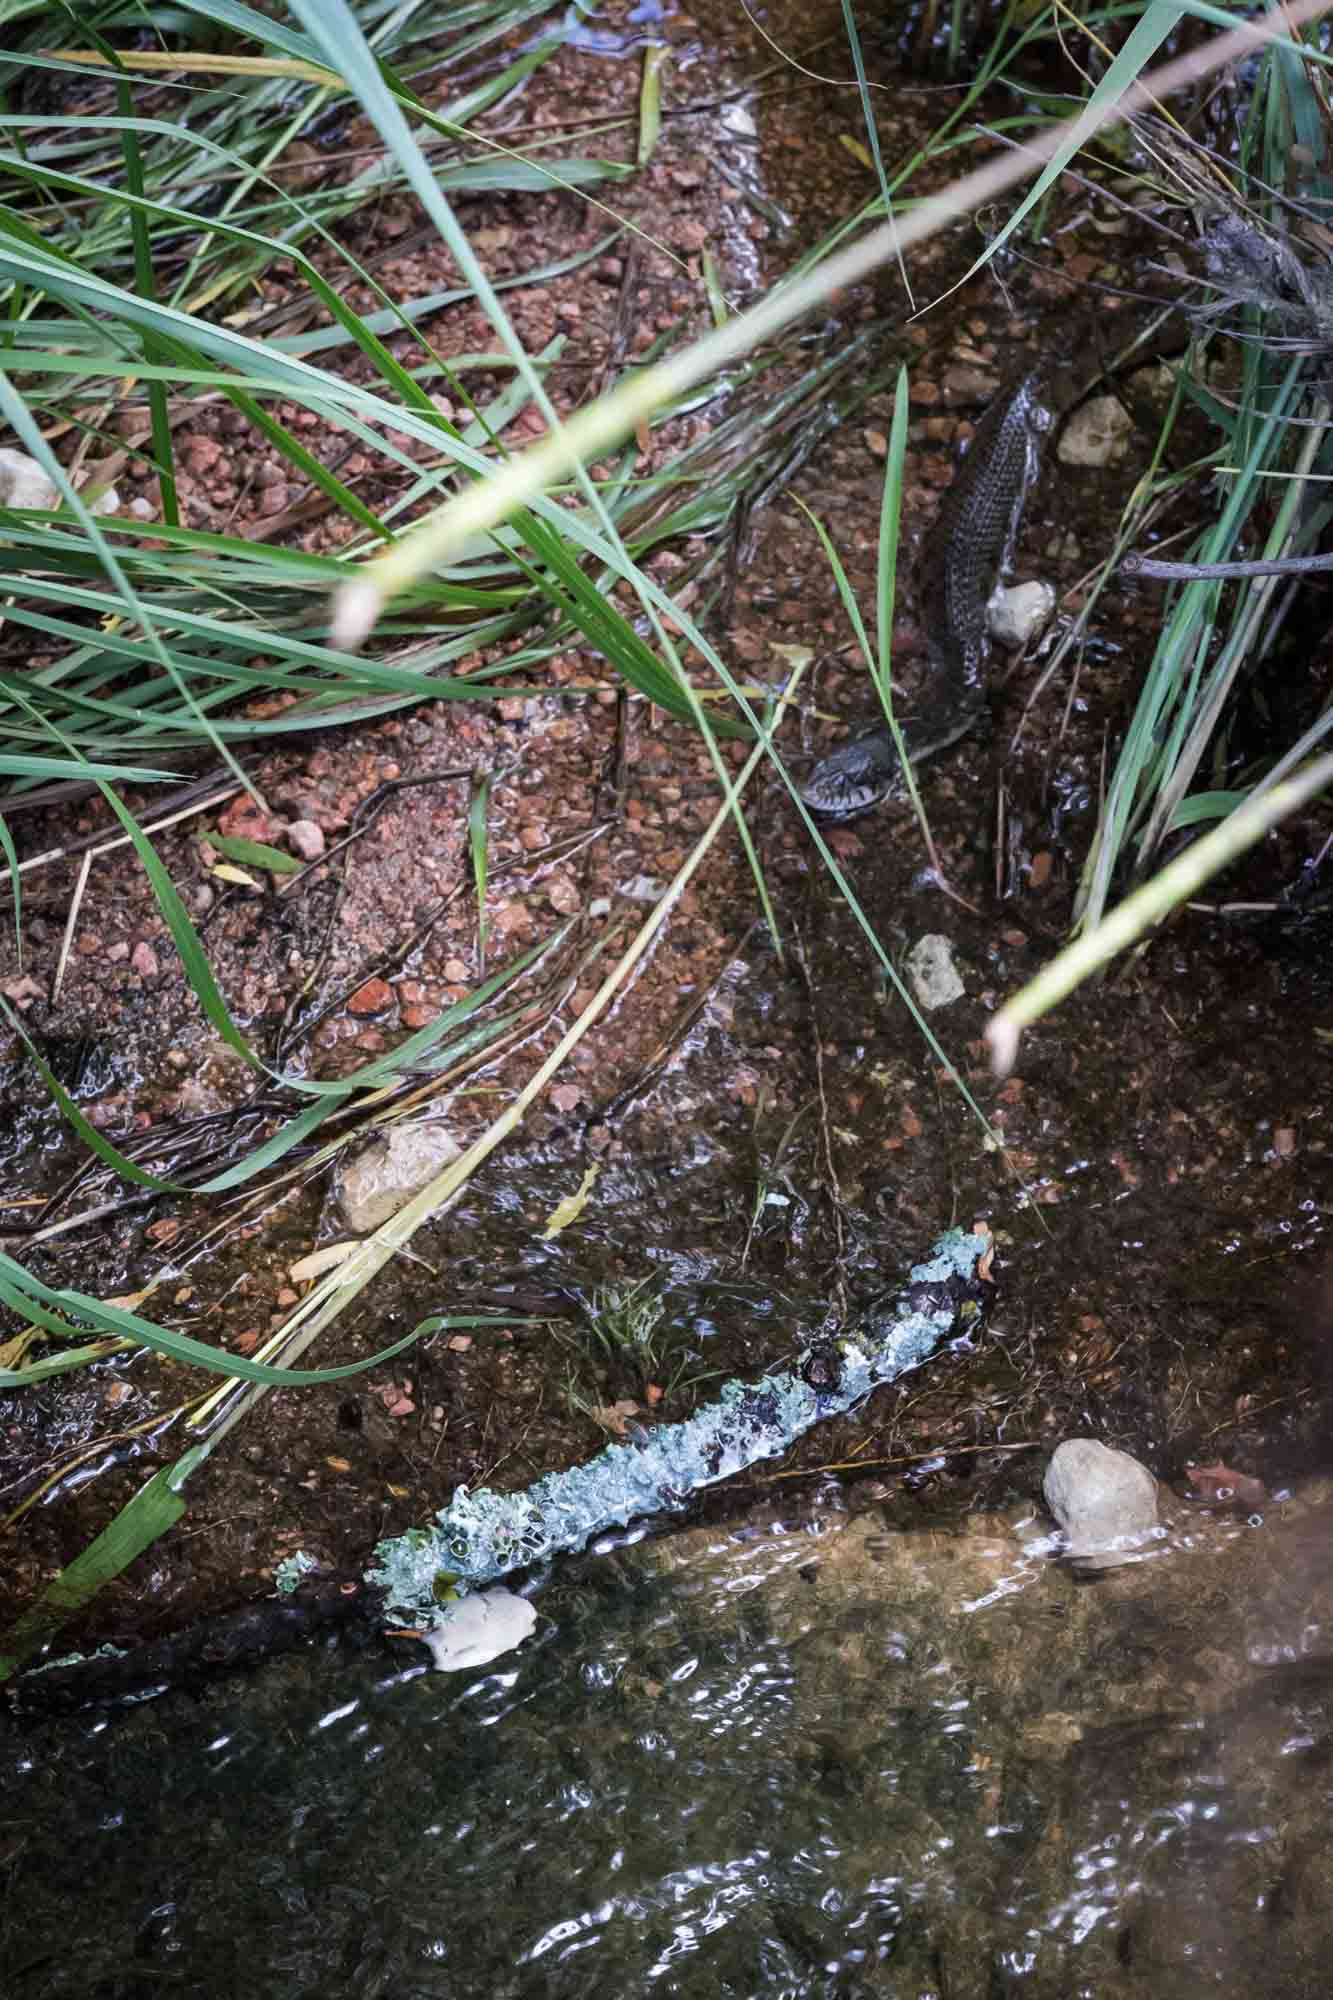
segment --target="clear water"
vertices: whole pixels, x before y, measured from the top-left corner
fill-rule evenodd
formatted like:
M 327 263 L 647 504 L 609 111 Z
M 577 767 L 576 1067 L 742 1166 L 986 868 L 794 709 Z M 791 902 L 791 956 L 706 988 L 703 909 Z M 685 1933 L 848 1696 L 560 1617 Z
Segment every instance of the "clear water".
M 520 1653 L 474 1676 L 437 1675 L 406 1641 L 406 1660 L 333 1651 L 303 1657 L 207 1694 L 6 1735 L 3 1805 L 5 1995 L 393 1996 L 931 1996 L 1175 1996 L 1235 1988 L 1296 1997 L 1330 1992 L 1333 1672 L 1325 1673 L 1331 1504 L 1321 1494 L 1261 1521 L 1191 1521 L 1150 1564 L 1083 1583 L 1012 1521 L 976 1520 L 948 1532 L 895 1533 L 831 1509 L 803 1527 L 766 1518 L 585 1558 L 546 1587 L 537 1635 Z

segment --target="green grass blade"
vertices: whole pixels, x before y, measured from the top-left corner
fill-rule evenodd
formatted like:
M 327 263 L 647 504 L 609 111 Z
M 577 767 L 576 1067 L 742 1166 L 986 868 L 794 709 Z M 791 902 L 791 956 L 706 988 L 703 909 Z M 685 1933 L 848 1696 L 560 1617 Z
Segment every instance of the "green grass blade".
M 170 1359 L 203 1368 L 209 1373 L 269 1386 L 310 1385 L 348 1379 L 390 1361 L 442 1321 L 424 1321 L 399 1340 L 362 1361 L 322 1370 L 285 1369 L 250 1360 L 160 1326 L 123 1307 L 115 1306 L 72 1289 L 52 1289 L 0 1251 L 0 1301 L 17 1314 L 60 1335 L 68 1335 L 70 1316 L 87 1322 L 105 1334 L 127 1338 Z M 449 1325 L 515 1325 L 514 1319 L 495 1315 L 473 1315 L 449 1319 Z
M 0 812 L 0 848 L 3 852 L 8 870 L 8 878 L 13 897 L 15 944 L 17 969 L 21 975 L 24 967 L 22 920 L 22 886 L 18 854 L 6 819 Z
M 1187 7 L 1176 0 L 1151 0 L 1094 86 L 1084 106 L 1044 168 L 1007 220 L 950 291 L 956 291 L 996 257 L 999 251 L 1058 180 L 1085 142 L 1101 129 L 1106 108 L 1120 99 L 1178 24 Z M 1233 16 L 1229 25 L 1239 24 Z
M 107 1358 L 111 1355 L 132 1348 L 133 1342 L 116 1339 L 109 1339 L 63 1351 L 37 1362 L 17 1368 L 0 1369 L 0 1389 L 20 1390 L 37 1385 L 56 1376 Z
M 152 426 L 152 442 L 165 522 L 171 526 L 179 525 L 179 511 L 174 468 L 174 454 L 166 391 L 160 380 L 147 384 Z M 133 106 L 128 83 L 122 81 L 116 86 L 120 114 L 127 122 L 122 138 L 128 192 L 142 198 L 144 190 L 143 164 L 137 135 L 129 122 Z M 137 290 L 147 299 L 156 297 L 152 247 L 147 220 L 142 209 L 135 208 L 131 216 Z M 145 337 L 144 356 L 151 362 L 165 359 L 151 338 Z
M 50 1641 L 55 1632 L 104 1587 L 181 1519 L 187 1508 L 179 1492 L 196 1466 L 207 1456 L 207 1444 L 194 1447 L 175 1464 L 156 1473 L 84 1551 L 60 1572 L 0 1641 L 0 1681 L 11 1678 L 15 1671 Z
M 61 1114 L 83 1143 L 114 1172 L 138 1186 L 161 1192 L 185 1192 L 181 1184 L 152 1174 L 122 1154 L 106 1136 L 90 1123 L 77 1104 L 54 1074 L 29 1036 L 23 1023 L 4 998 L 0 996 L 0 1013 L 19 1037 Z
M 488 815 L 490 796 L 490 778 L 483 775 L 474 786 L 469 806 L 468 834 L 477 912 L 479 970 L 484 974 L 488 929 L 486 902 L 488 870 Z
M 874 660 L 881 701 L 892 726 L 892 645 L 904 475 L 909 417 L 909 379 L 905 364 L 898 370 L 886 463 L 877 549 L 876 591 L 876 649 Z
M 290 853 L 259 841 L 237 836 L 224 836 L 214 830 L 207 834 L 208 845 L 227 859 L 279 875 L 299 873 L 306 864 Z
M 646 166 L 655 150 L 661 133 L 661 72 L 670 57 L 670 50 L 663 44 L 652 44 L 645 50 L 642 71 L 639 101 L 639 127 L 635 161 L 640 169 Z
M 195 930 L 177 890 L 148 836 L 112 789 L 103 783 L 99 788 L 129 836 L 179 954 L 185 975 L 212 1027 L 252 1070 L 263 1070 L 264 1065 L 234 1023 Z
M 1212 820 L 1224 818 L 1250 796 L 1249 792 L 1232 790 L 1216 790 L 1191 794 L 1180 802 L 1173 813 L 1167 830 L 1172 833 Z

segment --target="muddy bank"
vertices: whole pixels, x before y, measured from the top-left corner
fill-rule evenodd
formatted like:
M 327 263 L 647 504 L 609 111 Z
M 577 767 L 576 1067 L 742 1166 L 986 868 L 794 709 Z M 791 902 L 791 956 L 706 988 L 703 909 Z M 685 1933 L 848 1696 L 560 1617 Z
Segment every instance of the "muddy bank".
M 1323 946 L 1316 928 L 1191 912 L 1029 1037 L 1017 1078 L 995 1085 L 978 1039 L 995 1004 L 1059 946 L 1092 820 L 1105 747 L 1124 723 L 1159 603 L 1146 589 L 1109 594 L 1076 684 L 1046 688 L 1010 747 L 1040 670 L 1024 666 L 994 696 L 992 730 L 929 769 L 926 803 L 953 885 L 980 910 L 971 916 L 929 884 L 914 822 L 896 807 L 834 838 L 868 918 L 899 955 L 925 932 L 947 932 L 967 990 L 937 1028 L 1008 1153 L 994 1153 L 878 973 L 774 781 L 756 785 L 747 809 L 779 917 L 780 947 L 764 932 L 738 842 L 725 836 L 632 988 L 462 1202 L 344 1318 L 329 1363 L 372 1353 L 432 1311 L 496 1310 L 513 1324 L 429 1342 L 365 1382 L 271 1394 L 191 1487 L 187 1520 L 104 1592 L 71 1639 L 150 1636 L 271 1589 L 274 1564 L 297 1547 L 354 1568 L 377 1539 L 425 1519 L 459 1483 L 513 1488 L 597 1450 L 623 1403 L 640 1423 L 680 1417 L 727 1375 L 757 1373 L 856 1311 L 948 1224 L 988 1217 L 1001 1240 L 1001 1301 L 986 1339 L 799 1447 L 772 1483 L 799 1492 L 834 1463 L 909 1511 L 961 1492 L 981 1505 L 1035 1486 L 1040 1448 L 1079 1428 L 1134 1449 L 1166 1477 L 1213 1453 L 1272 1481 L 1325 1452 L 1323 1246 L 1329 1206 Z M 258 1044 L 327 1076 L 383 1051 L 471 986 L 484 970 L 466 850 L 469 775 L 493 771 L 486 969 L 575 916 L 585 941 L 638 919 L 711 817 L 716 781 L 687 731 L 603 692 L 569 696 L 600 663 L 574 654 L 548 669 L 548 693 L 465 712 L 442 704 L 258 760 L 254 776 L 269 813 L 226 800 L 207 824 L 263 837 L 295 822 L 358 838 L 282 896 L 220 890 L 192 825 L 164 834 L 158 848 L 196 916 L 229 1004 Z M 762 64 L 758 41 L 728 16 L 726 37 L 677 15 L 668 136 L 645 176 L 616 194 L 687 259 L 688 277 L 645 248 L 518 300 L 514 317 L 530 347 L 563 328 L 567 408 L 594 387 L 619 341 L 631 355 L 684 313 L 704 318 L 693 279 L 707 244 L 741 302 L 866 195 L 846 148 L 847 99 L 808 83 L 758 94 L 750 133 L 728 112 L 724 87 Z M 233 1111 L 244 1083 L 201 1022 L 143 880 L 119 853 L 97 862 L 58 999 L 52 1000 L 75 864 L 43 868 L 26 898 L 27 959 L 3 962 L 3 988 L 68 1073 L 86 1113 L 116 1137 Z M 19 1610 L 189 1438 L 179 1373 L 141 1354 L 0 1402 L 10 1527 L 6 1608 Z M 145 1309 L 245 1354 L 296 1301 L 292 1265 L 341 1229 L 315 1179 L 259 1214 L 223 1220 L 179 1202 L 120 1211 L 21 1255 L 48 1281 L 121 1296 L 170 1271 Z M 1020 275 L 1005 299 L 980 282 L 914 333 L 889 287 L 837 303 L 847 325 L 886 319 L 893 341 L 916 351 L 906 532 L 927 534 L 956 443 L 1092 270 L 1123 274 L 1126 247 L 1077 218 L 1059 231 L 1049 271 Z M 866 704 L 835 588 L 803 515 L 781 496 L 748 521 L 716 625 L 729 660 L 758 681 L 779 678 L 777 646 L 812 648 L 819 667 L 791 740 L 822 750 Z M 882 395 L 822 446 L 791 489 L 826 522 L 862 602 L 871 603 L 888 402 Z M 1015 568 L 1069 590 L 1099 551 L 1147 447 L 1109 475 L 1050 468 L 1028 509 Z M 4 1069 L 11 1227 L 62 1186 L 76 1162 L 15 1044 Z M 465 217 L 516 270 L 592 240 L 595 224 L 572 198 L 479 199 Z M 184 493 L 197 525 L 261 490 L 260 444 L 205 415 L 186 441 Z M 529 116 L 633 102 L 638 72 L 621 59 L 571 48 L 524 101 Z M 464 1140 L 546 1052 L 587 991 L 576 982 L 559 1012 L 467 1085 L 449 1113 Z M 649 1279 L 664 1301 L 650 1350 L 608 1355 L 588 1333 L 594 1295 Z M 1288 827 L 1218 897 L 1264 900 L 1294 880 L 1320 834 Z M 22 853 L 42 853 L 94 830 L 94 808 L 23 818 Z M 447 277 L 418 243 L 382 276 L 415 292 Z M 903 94 L 893 135 L 903 151 L 931 128 L 938 106 Z M 464 308 L 431 330 L 453 353 L 483 344 L 480 320 Z M 922 662 L 912 606 L 903 602 L 897 651 L 906 686 Z M 376 252 L 414 226 L 405 203 L 376 216 Z M 594 1167 L 583 1212 L 557 1236 L 542 1233 Z M 927 294 L 958 251 L 948 244 L 913 276 Z M 1314 648 L 1305 698 L 1317 699 L 1329 659 Z

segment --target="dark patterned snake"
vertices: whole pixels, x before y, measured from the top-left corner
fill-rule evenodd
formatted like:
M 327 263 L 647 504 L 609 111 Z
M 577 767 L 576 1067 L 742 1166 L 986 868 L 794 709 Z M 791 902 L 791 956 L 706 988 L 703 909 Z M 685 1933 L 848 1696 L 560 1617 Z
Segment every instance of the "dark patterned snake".
M 913 764 L 953 744 L 975 725 L 986 699 L 990 647 L 986 607 L 997 575 L 1008 563 L 1027 495 L 1037 474 L 1043 441 L 1105 372 L 1103 357 L 1113 342 L 1098 343 L 1090 327 L 1064 341 L 1059 352 L 1003 390 L 986 409 L 927 536 L 919 572 L 919 600 L 930 673 L 918 711 L 902 723 L 903 740 Z M 881 721 L 855 734 L 818 762 L 800 790 L 804 802 L 822 820 L 854 818 L 906 789 L 898 756 L 888 725 Z

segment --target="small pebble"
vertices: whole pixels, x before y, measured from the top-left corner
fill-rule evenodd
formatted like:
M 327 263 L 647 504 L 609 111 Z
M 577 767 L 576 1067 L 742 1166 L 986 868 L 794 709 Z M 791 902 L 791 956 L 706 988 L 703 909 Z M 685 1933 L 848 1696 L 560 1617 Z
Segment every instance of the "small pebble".
M 1153 1474 L 1129 1454 L 1106 1446 L 1094 1439 L 1080 1438 L 1062 1441 L 1053 1454 L 1042 1482 L 1048 1508 L 1065 1535 L 1067 1556 L 1087 1568 L 1107 1568 L 1131 1557 L 1134 1550 L 1158 1526 L 1158 1490 Z
M 1096 469 L 1119 463 L 1128 452 L 1133 420 L 1118 398 L 1110 395 L 1092 397 L 1075 411 L 1062 431 L 1057 447 L 1057 457 L 1065 465 Z
M 286 831 L 287 843 L 293 854 L 308 862 L 312 862 L 322 857 L 326 850 L 326 841 L 322 828 L 316 823 L 306 818 L 290 822 Z
M 905 967 L 910 987 L 920 1006 L 927 1012 L 948 1006 L 965 995 L 966 989 L 955 964 L 950 939 L 940 934 L 925 934 L 908 953 Z
M 1050 584 L 1040 581 L 1031 581 L 1017 586 L 998 588 L 992 595 L 986 607 L 987 625 L 993 639 L 1007 650 L 1019 651 L 1048 625 L 1055 608 L 1056 592 Z

